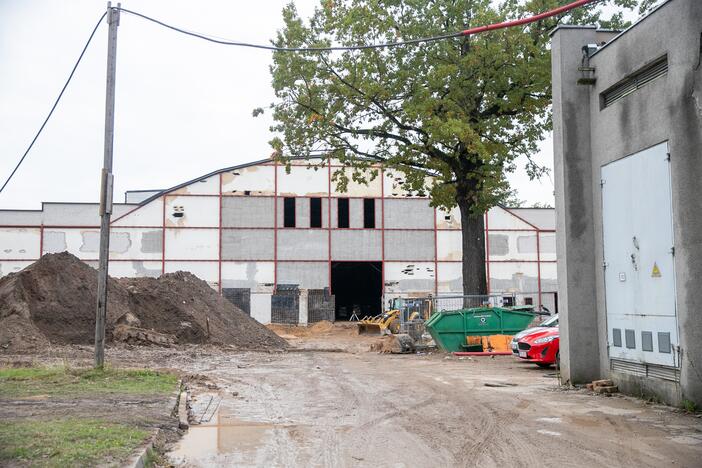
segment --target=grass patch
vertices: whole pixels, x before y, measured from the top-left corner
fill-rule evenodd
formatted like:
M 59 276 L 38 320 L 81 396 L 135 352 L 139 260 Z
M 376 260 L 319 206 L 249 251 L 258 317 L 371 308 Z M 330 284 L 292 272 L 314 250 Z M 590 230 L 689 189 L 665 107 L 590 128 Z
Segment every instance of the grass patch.
M 38 395 L 61 396 L 76 396 L 84 394 L 129 394 L 152 395 L 167 394 L 174 391 L 177 381 L 177 376 L 169 373 L 164 373 L 148 370 L 104 369 L 75 369 L 63 367 L 36 367 L 34 368 L 10 368 L 0 369 L 0 398 L 29 397 Z
M 94 419 L 66 419 L 62 420 L 38 421 L 5 421 L 0 427 L 0 462 L 12 462 L 34 466 L 59 467 L 87 466 L 124 461 L 148 437 L 148 431 L 141 429 Z

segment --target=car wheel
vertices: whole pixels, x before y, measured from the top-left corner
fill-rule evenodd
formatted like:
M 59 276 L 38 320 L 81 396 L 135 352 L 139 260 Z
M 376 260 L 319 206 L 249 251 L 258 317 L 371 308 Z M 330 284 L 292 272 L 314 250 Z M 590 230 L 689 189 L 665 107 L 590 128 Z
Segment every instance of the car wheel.
M 536 363 L 537 365 L 538 366 L 542 368 L 548 368 L 552 365 L 549 363 Z
M 556 356 L 556 360 L 555 365 L 556 363 L 556 369 L 560 370 L 560 351 L 558 351 Z

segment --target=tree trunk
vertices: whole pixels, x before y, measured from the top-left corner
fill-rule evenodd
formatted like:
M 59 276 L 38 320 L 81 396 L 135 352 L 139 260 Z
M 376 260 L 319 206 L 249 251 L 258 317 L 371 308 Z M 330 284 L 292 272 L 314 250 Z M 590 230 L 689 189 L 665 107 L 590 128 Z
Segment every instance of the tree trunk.
M 487 288 L 485 242 L 484 219 L 484 215 L 480 214 L 476 215 L 471 213 L 471 207 L 469 201 L 459 196 L 457 200 L 461 214 L 462 238 L 462 261 L 463 295 L 485 295 L 488 293 Z M 469 306 L 475 306 L 474 303 Z

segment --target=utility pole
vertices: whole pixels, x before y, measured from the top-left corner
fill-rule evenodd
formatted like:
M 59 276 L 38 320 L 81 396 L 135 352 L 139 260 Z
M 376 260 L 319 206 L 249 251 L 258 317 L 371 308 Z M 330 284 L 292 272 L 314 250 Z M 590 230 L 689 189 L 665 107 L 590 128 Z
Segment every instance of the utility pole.
M 119 24 L 120 8 L 121 4 L 117 3 L 117 8 L 111 8 L 111 2 L 107 2 L 107 22 L 109 27 L 106 81 L 106 96 L 104 142 L 104 161 L 101 173 L 101 187 L 99 212 L 101 219 L 97 297 L 95 339 L 95 367 L 102 369 L 104 365 L 105 343 L 105 325 L 107 313 L 107 309 L 110 220 L 112 211 L 113 189 L 113 176 L 112 172 L 114 127 L 115 84 L 116 66 L 117 30 Z

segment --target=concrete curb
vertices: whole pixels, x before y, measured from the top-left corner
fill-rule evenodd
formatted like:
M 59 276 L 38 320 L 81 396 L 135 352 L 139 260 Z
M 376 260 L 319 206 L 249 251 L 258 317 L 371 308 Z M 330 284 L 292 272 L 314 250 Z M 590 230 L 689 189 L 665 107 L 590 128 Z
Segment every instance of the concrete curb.
M 136 453 L 127 460 L 124 465 L 125 468 L 145 468 L 149 450 L 153 450 L 154 448 L 153 441 L 157 438 L 161 431 L 161 428 L 154 430 L 146 443 L 139 447 Z M 172 408 L 170 415 L 176 415 L 180 416 L 180 410 L 181 400 L 185 401 L 186 392 L 182 391 L 183 387 L 183 381 L 179 380 L 178 389 L 171 394 L 168 401 L 168 407 Z M 187 420 L 187 408 L 186 410 L 186 422 Z

